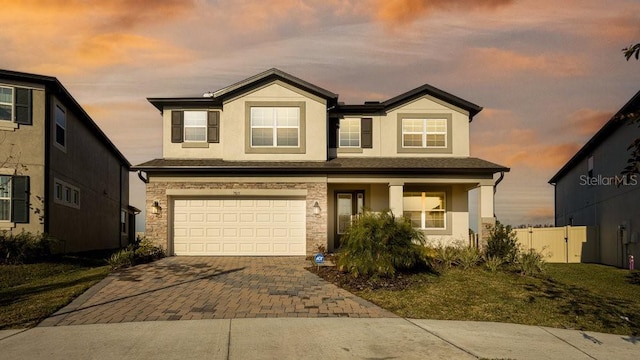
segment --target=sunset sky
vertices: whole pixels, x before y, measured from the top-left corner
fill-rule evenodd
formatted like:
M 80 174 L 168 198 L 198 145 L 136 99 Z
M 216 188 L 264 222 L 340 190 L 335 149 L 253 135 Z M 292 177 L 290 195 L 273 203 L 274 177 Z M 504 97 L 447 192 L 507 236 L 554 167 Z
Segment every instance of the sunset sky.
M 220 0 L 89 1 L 75 0 L 0 0 L 0 68 L 56 76 L 134 165 L 161 156 L 161 116 L 146 97 L 198 96 L 275 67 L 340 95 L 341 102 L 354 103 L 386 99 L 426 83 L 485 107 L 471 124 L 471 154 L 512 168 L 497 190 L 496 213 L 498 219 L 511 225 L 553 223 L 553 187 L 546 182 L 615 112 L 640 89 L 640 61 L 625 61 L 620 49 L 640 41 L 640 0 L 274 0 L 264 1 Z M 132 205 L 144 208 L 143 184 L 132 176 Z

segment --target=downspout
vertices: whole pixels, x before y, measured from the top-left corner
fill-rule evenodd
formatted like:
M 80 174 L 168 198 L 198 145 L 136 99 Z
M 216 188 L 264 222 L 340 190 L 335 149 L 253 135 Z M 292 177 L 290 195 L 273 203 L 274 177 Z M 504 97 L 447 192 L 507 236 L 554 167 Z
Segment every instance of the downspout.
M 118 206 L 119 210 L 117 214 L 120 220 L 118 223 L 118 238 L 119 248 L 122 248 L 122 223 L 121 225 L 122 217 L 122 201 L 123 197 L 122 195 L 123 189 L 122 168 L 122 164 L 120 164 L 119 169 L 119 201 Z M 125 218 L 125 222 L 127 221 L 128 213 Z
M 495 195 L 497 191 L 497 187 L 499 184 L 504 178 L 504 172 L 500 172 L 500 176 L 497 180 L 493 187 L 493 191 L 494 195 L 493 200 L 494 218 L 496 218 L 495 209 Z

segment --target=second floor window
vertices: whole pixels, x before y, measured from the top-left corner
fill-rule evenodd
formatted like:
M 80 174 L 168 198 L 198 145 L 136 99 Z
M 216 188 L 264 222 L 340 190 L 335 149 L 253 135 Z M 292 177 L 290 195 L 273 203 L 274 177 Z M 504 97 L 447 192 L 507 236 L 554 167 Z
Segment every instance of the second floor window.
M 352 147 L 356 148 L 360 147 L 361 131 L 361 119 L 357 118 L 346 118 L 340 120 L 339 137 L 339 147 L 343 148 L 347 148 Z
M 300 107 L 251 107 L 251 117 L 250 121 L 251 127 L 251 147 L 298 147 L 300 134 Z
M 0 87 L 0 121 L 13 121 L 13 88 L 7 87 Z
M 67 125 L 66 120 L 67 120 L 66 116 L 66 112 L 60 106 L 56 106 L 55 113 L 55 142 L 63 148 L 67 147 L 66 146 L 66 131 Z
M 406 118 L 402 120 L 402 146 L 405 148 L 447 148 L 447 119 L 416 119 Z
M 207 142 L 207 111 L 184 111 L 184 142 Z

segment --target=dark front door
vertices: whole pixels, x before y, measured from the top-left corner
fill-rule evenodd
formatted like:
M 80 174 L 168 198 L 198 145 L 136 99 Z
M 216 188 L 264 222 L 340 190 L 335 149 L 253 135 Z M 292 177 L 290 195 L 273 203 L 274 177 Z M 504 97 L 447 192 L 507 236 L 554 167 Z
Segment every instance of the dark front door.
M 336 220 L 335 225 L 336 233 L 334 239 L 334 249 L 338 249 L 341 243 L 340 238 L 346 231 L 352 220 L 353 216 L 360 214 L 362 214 L 364 206 L 364 191 L 341 191 L 336 193 L 335 206 Z

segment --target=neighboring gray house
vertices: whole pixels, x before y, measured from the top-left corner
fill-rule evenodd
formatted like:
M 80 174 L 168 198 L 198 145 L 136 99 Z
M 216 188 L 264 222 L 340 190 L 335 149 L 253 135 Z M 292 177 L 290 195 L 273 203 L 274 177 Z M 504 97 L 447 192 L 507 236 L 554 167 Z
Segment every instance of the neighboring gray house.
M 137 210 L 129 205 L 129 174 L 130 164 L 57 79 L 52 77 L 5 70 L 0 70 L 0 231 L 46 233 L 60 241 L 60 251 L 67 252 L 117 248 L 128 244 L 135 236 L 134 220 Z
M 406 216 L 432 240 L 445 243 L 468 241 L 469 229 L 468 193 L 477 188 L 479 208 L 479 229 L 493 222 L 494 174 L 510 170 L 482 159 L 469 157 L 469 125 L 481 107 L 428 85 L 424 85 L 383 102 L 346 105 L 338 101 L 338 95 L 276 69 L 271 69 L 202 97 L 152 98 L 148 100 L 162 113 L 163 157 L 133 167 L 147 183 L 146 236 L 176 255 L 309 255 L 321 249 L 333 250 L 339 247 L 341 236 L 353 217 L 367 208 L 376 211 L 391 209 L 396 216 Z
M 626 166 L 631 153 L 626 149 L 635 139 L 640 138 L 640 129 L 637 124 L 631 124 L 620 116 L 640 111 L 640 91 L 627 103 L 550 179 L 549 183 L 555 186 L 555 226 L 578 225 L 597 226 L 597 243 L 599 262 L 606 264 L 623 267 L 628 266 L 628 256 L 633 255 L 637 260 L 640 256 L 640 176 L 636 175 L 626 178 L 620 174 Z

